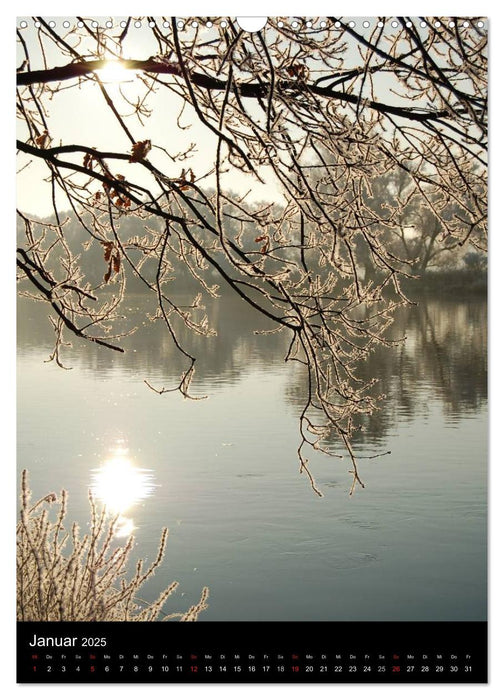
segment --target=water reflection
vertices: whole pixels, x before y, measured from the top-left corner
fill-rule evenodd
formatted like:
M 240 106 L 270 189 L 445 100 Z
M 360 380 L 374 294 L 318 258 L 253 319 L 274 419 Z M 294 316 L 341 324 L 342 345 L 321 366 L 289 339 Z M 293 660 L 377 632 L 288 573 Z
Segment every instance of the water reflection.
M 160 323 L 148 324 L 128 340 L 128 351 L 124 356 L 90 344 L 63 349 L 75 371 L 66 372 L 45 362 L 53 341 L 46 308 L 22 299 L 19 305 L 18 466 L 30 468 L 32 490 L 37 497 L 64 487 L 70 492 L 69 520 L 84 523 L 89 516 L 87 494 L 92 466 L 95 497 L 120 512 L 125 534 L 137 525 L 142 553 L 150 561 L 157 556 L 160 529 L 169 525 L 174 535 L 159 575 L 171 581 L 175 570 L 187 599 L 199 596 L 203 585 L 210 585 L 212 598 L 206 619 L 214 621 L 267 620 L 486 620 L 486 303 L 482 300 L 429 300 L 398 313 L 394 331 L 408 340 L 395 350 L 376 348 L 362 374 L 379 378 L 378 392 L 387 394 L 379 412 L 362 420 L 366 431 L 356 436 L 359 457 L 391 449 L 390 457 L 361 464 L 367 487 L 349 500 L 346 463 L 310 454 L 314 473 L 327 498 L 317 500 L 296 468 L 297 412 L 304 395 L 302 374 L 283 360 L 285 335 L 253 336 L 260 323 L 239 304 L 223 298 L 212 307 L 212 323 L 221 335 L 200 342 L 199 378 L 210 401 L 189 402 L 172 393 L 161 397 L 146 388 L 142 380 L 157 377 L 162 385 L 180 377 L 180 367 Z M 147 298 L 128 299 L 129 318 L 142 324 L 149 307 Z M 159 577 L 147 580 L 143 597 L 154 600 L 159 592 Z M 184 598 L 175 596 L 168 602 L 172 613 L 184 608 Z M 131 450 L 114 439 L 127 434 Z M 142 462 L 132 446 L 142 450 Z M 149 475 L 156 473 L 155 490 Z
M 487 307 L 485 299 L 466 300 L 421 299 L 417 305 L 397 310 L 391 335 L 396 338 L 406 337 L 406 341 L 395 348 L 379 347 L 356 372 L 366 381 L 377 377 L 376 392 L 386 397 L 380 404 L 380 410 L 360 418 L 361 431 L 355 435 L 354 446 L 366 446 L 372 451 L 383 446 L 398 423 L 428 416 L 430 401 L 441 400 L 444 417 L 455 425 L 462 416 L 477 415 L 487 401 Z M 182 345 L 198 358 L 195 386 L 207 395 L 217 385 L 231 386 L 240 382 L 246 374 L 258 369 L 275 371 L 285 367 L 283 360 L 288 344 L 287 334 L 257 335 L 253 331 L 264 325 L 257 314 L 238 300 L 224 296 L 207 307 L 210 325 L 218 330 L 218 336 L 210 338 L 191 335 L 185 326 L 179 328 Z M 163 386 L 179 380 L 184 364 L 162 324 L 146 321 L 153 309 L 147 295 L 132 295 L 124 309 L 130 324 L 139 326 L 140 332 L 124 340 L 126 352 L 121 356 L 90 343 L 84 344 L 73 338 L 74 348 L 64 350 L 65 361 L 101 379 L 109 379 L 120 371 L 145 389 L 142 380 L 147 379 L 155 386 Z M 46 307 L 21 299 L 18 306 L 18 344 L 20 356 L 35 353 L 42 363 L 52 349 L 53 338 Z M 296 412 L 304 405 L 306 394 L 306 375 L 293 369 L 285 398 Z M 340 444 L 336 438 L 331 446 Z
M 358 368 L 357 374 L 366 382 L 376 377 L 375 394 L 385 396 L 378 404 L 379 410 L 370 415 L 357 416 L 354 423 L 361 428 L 354 436 L 353 446 L 372 449 L 385 447 L 389 436 L 396 430 L 399 423 L 410 423 L 416 418 L 427 419 L 433 401 L 440 401 L 443 416 L 447 422 L 455 425 L 463 416 L 477 416 L 487 401 L 487 308 L 485 300 L 475 299 L 464 302 L 443 300 L 420 300 L 417 306 L 407 307 L 398 310 L 391 331 L 391 337 L 406 339 L 395 348 L 378 347 L 369 359 Z M 299 370 L 288 390 L 288 401 L 299 409 L 303 404 L 306 394 L 306 379 Z M 327 443 L 332 448 L 340 444 L 335 434 Z
M 173 322 L 180 344 L 197 359 L 194 385 L 207 388 L 208 382 L 227 385 L 239 382 L 244 369 L 276 363 L 281 366 L 289 344 L 289 336 L 284 333 L 262 335 L 254 332 L 263 329 L 270 329 L 274 326 L 240 299 L 224 296 L 208 303 L 206 307 L 210 327 L 217 329 L 217 336 L 205 337 L 194 333 L 174 317 Z M 140 375 L 141 380 L 146 379 L 155 385 L 164 384 L 177 376 L 177 383 L 188 362 L 177 350 L 169 333 L 161 320 L 151 321 L 156 309 L 155 301 L 145 294 L 129 296 L 122 309 L 124 316 L 124 329 L 135 327 L 139 330 L 119 343 L 126 350 L 123 355 L 71 336 L 72 347 L 66 347 L 61 357 L 66 366 L 83 368 L 95 377 L 109 379 L 118 367 L 132 378 Z M 18 304 L 18 351 L 20 356 L 29 351 L 35 351 L 43 362 L 52 351 L 54 342 L 54 331 L 47 317 L 50 310 L 45 304 L 37 304 L 20 297 Z M 189 303 L 190 299 L 177 298 L 178 304 Z
M 130 535 L 135 528 L 133 519 L 126 514 L 132 507 L 150 496 L 154 490 L 154 485 L 152 481 L 152 471 L 138 467 L 129 455 L 129 449 L 119 442 L 114 448 L 111 454 L 99 468 L 92 470 L 91 485 L 91 491 L 94 497 L 103 503 L 111 514 L 118 517 L 115 533 L 117 537 L 125 537 Z

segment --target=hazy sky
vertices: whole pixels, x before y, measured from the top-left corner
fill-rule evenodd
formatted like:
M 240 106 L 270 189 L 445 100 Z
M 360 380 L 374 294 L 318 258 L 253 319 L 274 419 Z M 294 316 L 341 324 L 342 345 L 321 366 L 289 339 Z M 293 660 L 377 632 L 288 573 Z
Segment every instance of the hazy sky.
M 190 160 L 183 162 L 172 162 L 160 151 L 153 148 L 148 158 L 170 177 L 178 178 L 183 167 L 192 167 L 197 179 L 213 168 L 217 138 L 200 123 L 192 108 L 186 106 L 180 119 L 181 129 L 176 124 L 182 108 L 182 100 L 169 90 L 162 88 L 158 93 L 149 95 L 148 105 L 153 114 L 142 125 L 136 117 L 131 117 L 126 121 L 137 142 L 148 138 L 155 144 L 167 149 L 173 155 L 183 152 L 194 142 L 196 147 Z M 68 144 L 92 145 L 98 149 L 128 153 L 131 148 L 131 143 L 108 108 L 96 82 L 86 79 L 79 88 L 61 90 L 49 101 L 45 98 L 48 114 L 49 133 L 52 139 L 51 145 Z M 51 213 L 50 185 L 44 181 L 49 172 L 44 163 L 34 162 L 33 157 L 21 155 L 18 170 L 26 163 L 31 164 L 19 173 L 17 179 L 17 204 L 22 210 L 44 216 Z M 244 194 L 252 187 L 255 199 L 270 201 L 282 198 L 276 182 L 266 170 L 260 172 L 266 184 L 262 185 L 257 179 L 242 175 L 234 169 L 231 180 L 224 175 L 222 179 L 233 191 Z M 123 57 L 145 59 L 157 53 L 157 46 L 152 40 L 152 33 L 144 24 L 143 28 L 131 30 L 131 39 L 125 43 Z M 107 90 L 117 107 L 122 101 L 120 90 L 131 100 L 146 90 L 132 71 L 123 71 L 121 82 L 105 76 Z M 23 36 L 35 59 L 31 69 L 41 68 L 39 48 L 32 20 L 25 18 L 29 25 L 23 32 Z M 133 178 L 141 184 L 152 184 L 150 180 L 140 178 L 141 166 L 123 162 L 114 164 L 120 173 Z M 49 67 L 67 64 L 70 59 L 50 50 L 46 55 Z M 27 139 L 23 122 L 19 121 L 18 138 Z M 66 154 L 62 159 L 82 163 L 82 154 L 75 157 Z M 211 176 L 199 185 L 211 187 L 215 179 Z M 55 18 L 59 30 L 64 18 Z M 23 58 L 22 52 L 18 49 L 18 66 Z M 132 108 L 121 109 L 121 113 L 132 112 Z M 200 29 L 200 36 L 212 30 Z M 115 27 L 122 18 L 115 18 Z M 71 85 L 69 81 L 62 86 Z
M 198 119 L 192 108 L 186 106 L 177 126 L 182 101 L 169 90 L 163 87 L 157 94 L 150 94 L 147 103 L 152 115 L 142 123 L 135 117 L 129 117 L 127 123 L 137 142 L 149 138 L 153 144 L 166 148 L 172 155 L 185 151 L 192 142 L 197 145 L 190 161 L 174 162 L 154 147 L 149 156 L 150 161 L 170 177 L 178 177 L 183 167 L 191 167 L 198 179 L 213 168 L 217 139 Z M 91 80 L 85 80 L 79 88 L 67 88 L 76 81 L 67 81 L 51 100 L 45 98 L 51 145 L 68 144 L 91 145 L 99 149 L 128 153 L 132 146 L 107 106 L 97 84 Z M 18 169 L 29 163 L 17 176 L 17 203 L 22 210 L 44 216 L 51 213 L 50 186 L 43 181 L 49 173 L 46 166 L 31 157 L 21 155 Z M 266 183 L 262 184 L 254 177 L 245 175 L 233 168 L 231 176 L 222 175 L 223 185 L 242 195 L 249 191 L 255 200 L 274 201 L 283 199 L 276 180 L 267 168 L 260 173 Z M 123 46 L 123 58 L 145 59 L 157 53 L 158 47 L 144 18 L 141 28 L 132 27 Z M 134 101 L 143 87 L 132 71 L 123 73 L 121 81 L 104 77 L 110 96 L 118 107 L 122 101 L 120 90 Z M 18 25 L 24 19 L 28 26 L 21 31 L 30 52 L 32 69 L 42 68 L 44 64 L 33 20 L 27 17 L 18 19 Z M 374 86 L 379 92 L 380 99 L 392 104 L 400 104 L 401 98 L 391 90 L 398 85 L 396 79 L 378 74 L 374 76 Z M 60 54 L 50 42 L 45 42 L 45 64 L 50 67 L 69 63 L 69 58 Z M 343 65 L 335 53 L 335 66 L 347 68 L 362 64 L 363 60 L 351 42 Z M 151 182 L 137 178 L 142 166 L 122 162 L 114 165 L 124 175 L 147 185 Z M 66 35 L 68 43 L 76 45 L 77 32 L 63 28 L 64 17 L 45 17 L 46 21 L 54 20 L 58 32 Z M 359 30 L 370 34 L 376 27 L 377 17 L 359 17 L 354 19 Z M 115 36 L 119 36 L 121 17 L 97 17 L 98 24 L 103 27 L 108 19 L 113 19 Z M 215 28 L 208 29 L 201 24 L 197 33 L 200 40 L 215 33 Z M 214 178 L 211 176 L 198 184 L 208 187 L 215 186 Z M 82 163 L 82 156 L 65 155 L 66 160 Z M 27 136 L 22 121 L 18 137 L 25 140 Z M 86 42 L 77 45 L 78 50 L 86 54 Z M 254 101 L 247 100 L 247 107 L 253 115 Z M 25 56 L 18 46 L 18 66 Z M 120 109 L 122 114 L 134 111 L 127 106 Z M 95 41 L 90 39 L 88 45 L 91 50 L 95 49 Z M 387 30 L 395 34 L 398 30 L 387 24 Z M 186 36 L 194 35 L 194 29 L 188 27 Z M 365 29 L 363 23 L 367 18 L 371 26 Z M 314 25 L 318 27 L 323 19 L 317 18 Z M 65 209 L 69 206 L 60 200 L 59 205 Z M 75 26 L 75 18 L 70 18 L 71 26 Z M 163 80 L 175 80 L 167 76 L 161 76 Z M 276 30 L 269 28 L 270 37 Z

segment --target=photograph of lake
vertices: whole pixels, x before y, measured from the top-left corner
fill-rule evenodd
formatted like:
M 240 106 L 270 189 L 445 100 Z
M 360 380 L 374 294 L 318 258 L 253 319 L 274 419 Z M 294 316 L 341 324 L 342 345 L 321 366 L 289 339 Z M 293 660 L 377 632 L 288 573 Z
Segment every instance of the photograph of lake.
M 51 17 L 17 18 L 17 166 L 16 183 L 17 345 L 16 600 L 18 676 L 21 682 L 370 682 L 486 683 L 488 602 L 487 53 L 488 17 Z
M 143 381 L 158 385 L 176 382 L 181 370 L 158 321 L 148 327 L 146 343 L 137 334 L 127 340 L 128 353 L 121 357 L 89 344 L 78 344 L 64 353 L 70 372 L 44 362 L 52 351 L 52 330 L 42 307 L 21 299 L 19 306 L 18 419 L 20 468 L 28 467 L 35 499 L 64 486 L 70 492 L 69 519 L 85 524 L 89 518 L 88 489 L 113 508 L 119 505 L 126 526 L 134 529 L 141 555 L 153 559 L 163 525 L 170 529 L 166 556 L 161 569 L 143 590 L 147 600 L 156 596 L 167 581 L 180 580 L 180 591 L 170 599 L 170 612 L 178 611 L 207 585 L 211 595 L 204 620 L 484 620 L 486 615 L 486 448 L 487 422 L 486 345 L 486 302 L 483 298 L 425 299 L 413 308 L 403 309 L 396 322 L 398 334 L 407 336 L 406 344 L 374 354 L 369 371 L 379 377 L 379 391 L 389 397 L 354 444 L 357 457 L 391 451 L 381 458 L 361 461 L 366 487 L 349 499 L 348 466 L 323 455 L 312 456 L 313 469 L 324 498 L 315 497 L 297 468 L 295 449 L 303 381 L 298 367 L 284 364 L 285 337 L 252 335 L 257 317 L 239 300 L 223 297 L 214 304 L 211 319 L 219 335 L 200 344 L 201 368 L 194 394 L 209 396 L 205 401 L 184 401 L 178 394 L 156 395 Z M 145 296 L 135 295 L 127 312 L 141 326 L 149 307 Z

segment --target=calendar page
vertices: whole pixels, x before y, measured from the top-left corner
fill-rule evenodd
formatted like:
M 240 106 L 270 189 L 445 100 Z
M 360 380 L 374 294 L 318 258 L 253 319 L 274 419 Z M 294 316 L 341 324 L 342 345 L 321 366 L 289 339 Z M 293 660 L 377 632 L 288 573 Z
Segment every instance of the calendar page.
M 486 683 L 487 673 L 487 17 L 114 17 L 21 17 L 16 20 L 18 380 L 17 465 L 17 678 L 20 683 Z

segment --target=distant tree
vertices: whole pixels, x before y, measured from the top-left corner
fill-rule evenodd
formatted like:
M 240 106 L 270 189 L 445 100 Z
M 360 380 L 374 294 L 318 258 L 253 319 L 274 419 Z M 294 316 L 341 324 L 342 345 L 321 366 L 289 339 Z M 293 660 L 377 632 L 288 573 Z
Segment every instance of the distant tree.
M 17 83 L 19 168 L 24 176 L 42 161 L 54 218 L 48 224 L 29 211 L 18 211 L 26 237 L 18 249 L 19 277 L 29 280 L 36 296 L 50 304 L 56 336 L 55 360 L 67 331 L 116 351 L 122 350 L 114 322 L 127 289 L 125 267 L 130 267 L 158 302 L 158 315 L 187 364 L 178 386 L 157 391 L 178 390 L 188 397 L 197 359 L 180 343 L 180 322 L 199 335 L 211 333 L 202 301 L 226 286 L 291 339 L 286 359 L 302 363 L 306 372 L 306 399 L 300 414 L 299 464 L 318 493 L 305 453 L 306 445 L 325 450 L 321 441 L 333 432 L 352 461 L 353 487 L 362 483 L 351 444 L 355 416 L 376 410 L 370 386 L 355 370 L 375 347 L 393 342 L 386 332 L 397 306 L 408 302 L 400 288 L 412 250 L 400 257 L 389 233 L 411 221 L 413 208 L 425 220 L 435 238 L 439 229 L 455 246 L 483 246 L 486 217 L 487 35 L 478 19 L 380 18 L 366 28 L 338 17 L 306 20 L 270 19 L 263 31 L 247 34 L 230 18 L 184 19 L 182 28 L 174 18 L 134 18 L 121 25 L 83 18 L 65 31 L 38 17 L 18 30 L 20 56 Z M 77 255 L 68 242 L 65 210 L 71 210 L 87 233 L 86 246 L 102 249 L 103 280 L 93 285 L 85 275 L 85 251 Z M 72 111 L 72 96 L 116 125 L 115 147 L 108 145 L 110 130 L 84 137 L 86 116 Z M 175 300 L 181 269 L 197 280 L 202 292 L 185 307 Z M 408 187 L 376 197 L 372 183 L 389 173 L 402 174 Z M 75 131 L 62 142 L 55 124 L 63 109 Z M 113 65 L 128 69 L 132 83 L 110 85 Z M 205 149 L 212 154 L 204 171 L 196 154 Z M 143 43 L 135 39 L 135 22 L 142 22 Z M 192 126 L 196 142 L 180 146 Z M 263 183 L 270 185 L 271 201 L 265 204 Z M 364 264 L 372 273 L 361 279 Z
M 471 211 L 472 202 L 466 199 L 463 206 L 455 200 L 444 207 L 437 191 L 430 192 L 428 188 L 422 193 L 417 192 L 412 178 L 407 171 L 398 169 L 378 176 L 372 181 L 372 191 L 367 200 L 368 206 L 376 212 L 380 209 L 388 208 L 394 215 L 391 221 L 383 228 L 382 235 L 386 236 L 388 249 L 404 262 L 406 268 L 416 275 L 422 274 L 429 268 L 452 268 L 460 264 L 460 256 L 456 252 L 463 250 L 465 242 L 452 234 L 451 222 L 459 217 L 463 220 L 467 211 Z M 471 234 L 471 245 L 480 252 L 476 254 L 485 258 L 486 244 L 486 221 L 481 221 L 473 227 Z M 487 184 L 483 181 L 474 185 L 473 195 L 477 190 L 481 195 Z M 367 261 L 366 268 L 366 276 L 374 277 L 374 266 Z M 441 212 L 437 207 L 441 204 Z M 473 210 L 473 217 L 477 219 Z
M 487 269 L 487 257 L 483 253 L 471 251 L 466 253 L 463 257 L 463 261 L 467 268 L 472 271 L 479 273 L 486 273 Z

